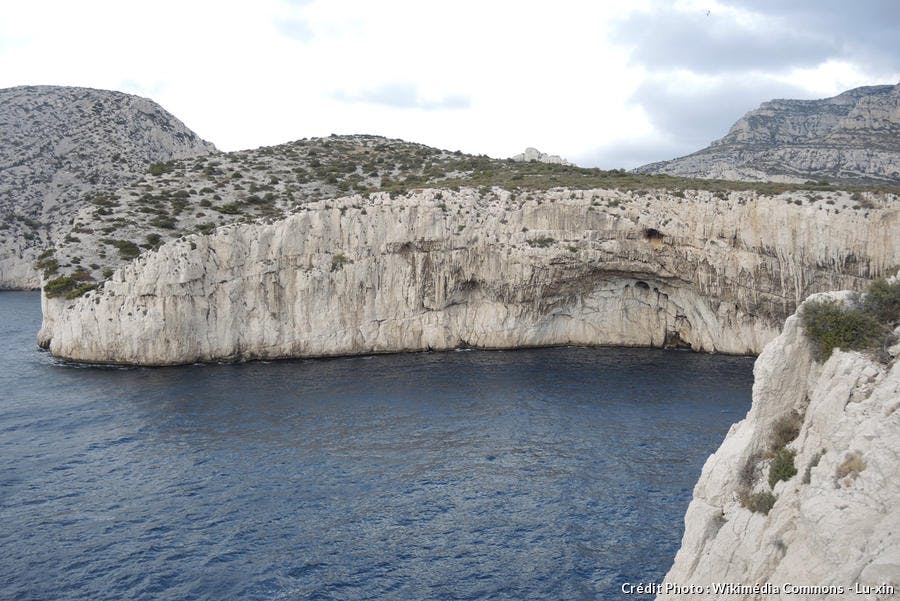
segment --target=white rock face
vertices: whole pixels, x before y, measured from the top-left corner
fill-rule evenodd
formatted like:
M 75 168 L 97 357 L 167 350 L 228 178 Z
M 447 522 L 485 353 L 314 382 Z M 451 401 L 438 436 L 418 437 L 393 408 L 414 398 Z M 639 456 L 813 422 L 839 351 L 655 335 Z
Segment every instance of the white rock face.
M 898 599 L 900 591 L 900 367 L 895 354 L 890 366 L 878 363 L 856 352 L 835 351 L 824 365 L 815 363 L 797 315 L 788 318 L 781 334 L 765 347 L 754 368 L 753 406 L 744 420 L 733 426 L 718 451 L 707 460 L 686 515 L 684 540 L 663 586 L 699 586 L 706 594 L 661 594 L 657 599 Z M 752 455 L 766 451 L 776 421 L 794 411 L 803 416 L 798 437 L 787 446 L 796 452 L 797 475 L 774 486 L 776 501 L 768 515 L 744 508 L 740 501 L 743 471 Z M 714 583 L 769 584 L 780 588 L 780 593 L 761 596 L 752 593 L 725 595 L 715 592 Z M 809 590 L 803 595 L 783 585 L 844 587 L 842 595 Z M 766 459 L 762 459 L 752 491 L 768 491 Z M 841 299 L 849 293 L 833 293 L 831 298 Z M 876 588 L 886 584 L 893 587 L 878 593 Z M 868 594 L 856 595 L 857 586 Z
M 144 174 L 151 163 L 215 152 L 215 147 L 202 139 L 153 101 L 123 93 L 83 88 L 48 86 L 21 86 L 0 90 L 0 247 L 0 289 L 27 289 L 40 287 L 40 276 L 33 266 L 40 249 L 61 244 L 72 219 L 82 207 L 89 204 L 89 193 L 111 190 Z
M 802 182 L 809 180 L 880 182 L 900 183 L 900 84 L 893 86 L 870 86 L 853 89 L 832 98 L 816 100 L 773 100 L 748 113 L 734 124 L 726 136 L 702 150 L 680 158 L 646 165 L 634 170 L 640 173 L 662 173 L 680 176 L 754 181 Z
M 573 165 L 569 162 L 557 155 L 551 155 L 541 152 L 537 149 L 529 146 L 524 152 L 511 157 L 513 161 L 524 162 L 536 161 L 544 163 L 566 165 Z
M 40 342 L 56 356 L 87 362 L 146 364 L 334 355 L 472 347 L 495 348 L 568 344 L 661 345 L 680 342 L 698 350 L 755 354 L 776 334 L 784 318 L 811 290 L 856 287 L 900 263 L 900 243 L 895 235 L 900 215 L 893 205 L 866 214 L 850 210 L 833 213 L 811 205 L 797 206 L 789 196 L 759 197 L 754 192 L 733 192 L 724 199 L 707 192 L 639 194 L 609 190 L 514 193 L 499 190 L 483 195 L 470 188 L 457 192 L 426 190 L 395 198 L 383 193 L 310 203 L 299 213 L 274 223 L 227 226 L 208 236 L 192 236 L 169 243 L 118 270 L 102 288 L 76 300 L 46 299 Z

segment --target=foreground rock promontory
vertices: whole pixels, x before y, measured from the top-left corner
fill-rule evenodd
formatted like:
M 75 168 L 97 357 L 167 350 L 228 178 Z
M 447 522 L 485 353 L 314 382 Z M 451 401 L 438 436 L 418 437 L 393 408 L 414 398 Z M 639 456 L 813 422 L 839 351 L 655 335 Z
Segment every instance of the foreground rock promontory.
M 757 353 L 777 334 L 784 320 L 810 292 L 839 288 L 862 288 L 867 280 L 893 271 L 900 262 L 899 214 L 893 194 L 883 195 L 863 208 L 846 192 L 764 194 L 754 191 L 566 189 L 513 191 L 497 188 L 464 188 L 346 196 L 309 202 L 281 221 L 226 225 L 207 235 L 187 235 L 146 253 L 117 270 L 103 286 L 75 299 L 45 297 L 41 343 L 57 356 L 79 361 L 155 365 L 213 361 L 340 355 L 465 347 L 498 348 L 565 344 L 650 346 L 679 345 L 711 352 Z
M 835 350 L 827 360 L 816 360 L 813 344 L 804 333 L 801 316 L 807 304 L 827 300 L 847 302 L 849 292 L 816 295 L 785 323 L 782 333 L 765 348 L 754 368 L 753 405 L 745 419 L 732 427 L 719 449 L 705 464 L 686 515 L 684 540 L 664 583 L 660 599 L 854 599 L 883 600 L 900 598 L 900 428 L 900 345 L 895 345 L 878 360 L 863 352 Z

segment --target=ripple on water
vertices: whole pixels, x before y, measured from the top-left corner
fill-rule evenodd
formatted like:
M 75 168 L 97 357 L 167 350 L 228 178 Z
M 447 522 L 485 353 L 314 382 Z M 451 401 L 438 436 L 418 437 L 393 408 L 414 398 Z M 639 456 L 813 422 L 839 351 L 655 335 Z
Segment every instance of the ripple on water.
M 703 461 L 750 405 L 751 359 L 635 349 L 568 348 L 497 352 L 474 351 L 174 368 L 88 368 L 59 363 L 33 347 L 41 310 L 36 293 L 1 293 L 0 330 L 6 334 L 0 378 L 0 538 L 0 598 L 259 599 L 477 599 L 620 598 L 620 583 L 659 580 L 670 564 L 681 538 L 683 514 Z

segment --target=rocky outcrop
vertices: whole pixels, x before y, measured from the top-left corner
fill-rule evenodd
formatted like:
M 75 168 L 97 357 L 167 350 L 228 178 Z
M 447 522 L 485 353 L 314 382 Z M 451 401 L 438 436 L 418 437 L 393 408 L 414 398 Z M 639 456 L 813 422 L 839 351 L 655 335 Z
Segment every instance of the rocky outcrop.
M 88 202 L 90 193 L 112 190 L 143 175 L 152 163 L 209 153 L 215 150 L 212 144 L 205 142 L 157 104 L 147 99 L 122 93 L 82 88 L 45 86 L 24 86 L 0 90 L 0 219 L 0 289 L 39 288 L 40 278 L 33 265 L 40 250 L 61 243 L 73 216 Z
M 797 314 L 787 319 L 782 333 L 763 350 L 754 367 L 753 404 L 745 419 L 732 427 L 718 451 L 706 461 L 686 515 L 684 539 L 658 599 L 897 599 L 900 594 L 900 442 L 900 344 L 891 348 L 892 357 L 886 365 L 857 352 L 835 351 L 824 364 L 815 362 Z M 744 508 L 748 494 L 770 491 L 767 475 L 772 466 L 766 454 L 781 420 L 794 419 L 800 433 L 786 447 L 793 452 L 797 474 L 774 485 L 776 500 L 768 513 Z M 718 586 L 737 583 L 747 588 L 726 593 Z M 762 596 L 752 586 L 769 584 Z M 847 293 L 822 294 L 836 299 L 846 298 Z M 677 595 L 665 592 L 681 586 Z
M 511 159 L 518 162 L 527 162 L 534 161 L 544 163 L 563 165 L 573 165 L 569 162 L 557 155 L 551 155 L 541 152 L 535 148 L 529 146 L 524 152 L 513 156 Z
M 900 218 L 893 195 L 873 198 L 870 209 L 861 209 L 846 193 L 827 193 L 818 200 L 794 195 L 762 196 L 752 190 L 727 193 L 558 189 L 545 192 L 462 190 L 425 190 L 401 196 L 382 193 L 311 202 L 277 223 L 228 225 L 207 236 L 191 235 L 173 241 L 121 268 L 100 288 L 74 300 L 45 297 L 41 343 L 57 356 L 85 362 L 148 364 L 354 354 L 468 347 L 501 348 L 557 344 L 684 345 L 698 350 L 755 354 L 772 338 L 799 301 L 814 290 L 855 287 L 900 265 L 900 244 L 895 235 Z
M 700 151 L 677 159 L 645 165 L 635 170 L 639 173 L 662 173 L 678 176 L 759 181 L 803 182 L 809 180 L 826 180 L 834 182 L 900 183 L 900 84 L 893 86 L 870 86 L 853 89 L 832 98 L 817 100 L 774 100 L 766 102 L 737 121 L 726 136 Z

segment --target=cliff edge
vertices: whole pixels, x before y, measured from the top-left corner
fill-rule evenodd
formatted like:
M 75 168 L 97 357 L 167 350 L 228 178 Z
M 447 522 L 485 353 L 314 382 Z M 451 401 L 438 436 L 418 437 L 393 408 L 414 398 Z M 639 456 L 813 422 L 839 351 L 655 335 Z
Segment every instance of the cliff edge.
M 720 448 L 706 461 L 685 518 L 685 532 L 681 546 L 658 599 L 900 599 L 900 360 L 900 345 L 892 346 L 879 362 L 860 352 L 835 350 L 824 363 L 816 361 L 813 345 L 804 333 L 801 315 L 806 306 L 829 298 L 843 303 L 850 295 L 846 292 L 814 295 L 785 324 L 782 333 L 768 345 L 755 363 L 752 407 L 744 420 L 732 426 Z M 746 588 L 721 588 L 738 584 Z

